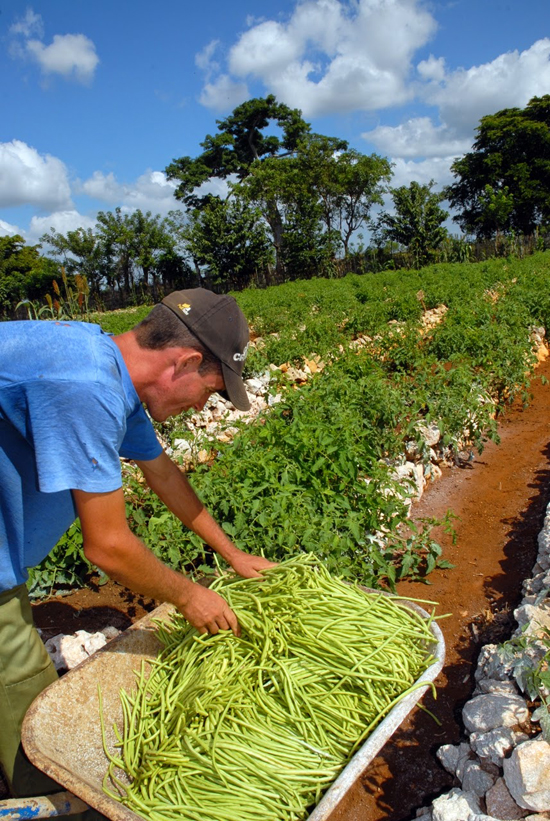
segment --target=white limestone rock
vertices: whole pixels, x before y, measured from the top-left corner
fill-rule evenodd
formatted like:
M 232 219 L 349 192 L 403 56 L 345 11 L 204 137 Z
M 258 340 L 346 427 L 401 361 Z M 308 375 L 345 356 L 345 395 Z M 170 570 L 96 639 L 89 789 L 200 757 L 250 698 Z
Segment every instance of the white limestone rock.
M 443 795 L 434 800 L 432 807 L 432 815 L 433 821 L 478 821 L 481 811 L 479 799 L 473 792 L 466 792 L 458 788 L 454 788 L 450 792 Z
M 519 806 L 528 810 L 540 812 L 550 811 L 550 744 L 540 736 L 526 741 L 515 748 L 510 757 L 503 762 L 503 770 L 507 788 Z
M 510 660 L 505 659 L 501 651 L 497 645 L 493 644 L 488 644 L 481 648 L 475 673 L 475 681 L 479 681 L 483 678 L 495 679 L 504 681 L 512 678 L 511 672 L 512 668 L 512 664 Z
M 468 743 L 463 742 L 458 745 L 447 744 L 442 746 L 438 749 L 436 754 L 442 765 L 449 773 L 455 776 L 461 781 L 463 776 L 466 763 L 471 759 L 473 755 L 470 747 Z
M 544 628 L 550 628 L 550 611 L 548 607 L 543 605 L 536 606 L 532 604 L 523 604 L 514 611 L 514 616 L 520 627 L 525 626 L 524 634 L 529 635 L 536 635 Z
M 481 679 L 478 683 L 474 695 L 490 693 L 497 694 L 506 694 L 515 695 L 519 693 L 517 685 L 512 681 L 501 681 L 494 679 Z
M 244 381 L 245 387 L 246 385 L 247 392 L 251 393 L 256 396 L 258 396 L 264 393 L 266 389 L 265 385 L 259 378 L 252 377 Z
M 462 713 L 464 724 L 469 733 L 485 733 L 500 727 L 512 727 L 525 724 L 529 721 L 529 712 L 525 699 L 518 695 L 484 694 L 475 697 L 465 704 Z
M 193 453 L 193 443 L 185 439 L 178 438 L 173 441 L 173 447 L 175 451 L 184 456 L 189 455 L 190 457 Z
M 498 766 L 501 766 L 503 758 L 515 747 L 515 735 L 513 731 L 510 727 L 499 727 L 484 733 L 472 733 L 470 736 L 470 743 L 473 750 L 481 759 L 485 759 Z
M 73 635 L 58 634 L 45 642 L 45 647 L 53 662 L 56 670 L 70 670 L 79 664 L 105 645 L 108 641 L 120 632 L 113 627 L 106 627 L 101 631 L 91 634 L 83 630 L 79 630 Z
M 440 442 L 441 434 L 440 429 L 433 423 L 426 425 L 421 423 L 417 425 L 417 429 L 428 447 L 432 448 Z

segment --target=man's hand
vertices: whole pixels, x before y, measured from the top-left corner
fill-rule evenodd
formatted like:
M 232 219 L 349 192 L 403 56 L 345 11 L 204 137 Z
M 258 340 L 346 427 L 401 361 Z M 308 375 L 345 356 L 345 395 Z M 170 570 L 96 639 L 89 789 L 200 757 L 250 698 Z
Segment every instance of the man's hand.
M 203 587 L 162 563 L 129 529 L 125 513 L 125 502 L 122 489 L 106 493 L 89 493 L 73 489 L 73 495 L 81 523 L 86 557 L 112 578 L 130 589 L 160 601 L 168 601 L 176 605 L 188 621 L 202 633 L 209 632 L 213 634 L 230 629 L 239 636 L 239 629 L 237 618 L 225 600 L 216 592 Z
M 260 576 L 262 571 L 276 564 L 261 557 L 252 556 L 238 549 L 219 525 L 213 519 L 195 493 L 185 475 L 164 452 L 154 460 L 137 463 L 143 472 L 148 485 L 185 526 L 192 530 L 225 560 L 229 563 L 238 574 L 245 578 L 254 578 Z
M 222 596 L 210 589 L 195 583 L 189 589 L 188 599 L 183 603 L 178 604 L 178 608 L 186 619 L 201 633 L 217 634 L 221 630 L 232 630 L 236 636 L 240 636 L 240 630 L 236 616 Z
M 235 553 L 229 556 L 228 560 L 232 567 L 238 574 L 244 578 L 255 578 L 261 576 L 262 572 L 271 567 L 275 567 L 276 563 L 270 561 L 260 556 L 252 555 L 237 549 Z

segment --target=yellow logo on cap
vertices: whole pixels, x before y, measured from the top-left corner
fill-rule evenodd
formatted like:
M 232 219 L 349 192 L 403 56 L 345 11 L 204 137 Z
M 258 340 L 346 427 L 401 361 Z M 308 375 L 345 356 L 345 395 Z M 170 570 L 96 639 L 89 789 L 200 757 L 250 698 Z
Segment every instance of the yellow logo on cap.
M 187 303 L 180 303 L 179 302 L 178 307 L 185 315 L 188 315 L 191 309 L 191 305 Z

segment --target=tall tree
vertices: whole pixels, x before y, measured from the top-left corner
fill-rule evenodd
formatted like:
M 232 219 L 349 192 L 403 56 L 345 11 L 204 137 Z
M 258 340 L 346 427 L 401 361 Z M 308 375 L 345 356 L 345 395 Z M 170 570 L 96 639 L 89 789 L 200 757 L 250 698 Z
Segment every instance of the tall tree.
M 265 98 L 254 98 L 236 107 L 230 116 L 217 122 L 219 134 L 213 136 L 208 134 L 200 145 L 204 150 L 196 159 L 188 156 L 173 160 L 166 168 L 167 178 L 179 181 L 174 195 L 188 206 L 195 207 L 208 202 L 208 194 L 200 194 L 195 190 L 212 178 L 241 180 L 248 174 L 252 163 L 265 157 L 288 156 L 294 152 L 299 141 L 310 130 L 310 126 L 302 119 L 301 112 L 278 102 L 272 94 Z M 266 132 L 269 127 L 279 127 L 282 136 Z
M 466 233 L 472 233 L 481 238 L 493 236 L 497 231 L 513 230 L 526 234 L 532 233 L 540 225 L 550 220 L 550 95 L 532 98 L 524 109 L 516 108 L 504 109 L 481 119 L 472 151 L 455 161 L 451 168 L 457 180 L 446 189 L 445 195 L 453 208 L 460 211 L 454 219 Z
M 243 199 L 258 210 L 269 227 L 276 260 L 276 281 L 281 282 L 287 279 L 308 278 L 316 274 L 322 275 L 337 251 L 334 232 L 323 231 L 323 214 L 322 205 L 310 178 L 304 173 L 296 156 L 282 158 L 268 158 L 253 164 L 247 177 L 233 188 L 233 196 Z
M 96 229 L 97 235 L 102 243 L 106 254 L 113 262 L 113 275 L 109 280 L 109 284 L 112 290 L 115 285 L 126 293 L 130 293 L 134 284 L 133 269 L 133 261 L 136 254 L 134 231 L 130 215 L 122 212 L 121 208 L 117 207 L 114 213 L 99 211 L 97 215 L 97 225 Z
M 257 275 L 265 269 L 272 260 L 271 246 L 260 214 L 241 200 L 212 198 L 205 207 L 193 211 L 189 222 L 183 230 L 187 249 L 193 260 L 198 276 L 198 283 L 207 285 L 218 290 L 236 289 L 240 290 L 250 284 Z
M 205 206 L 212 195 L 196 191 L 207 181 L 215 179 L 236 182 L 243 180 L 249 173 L 253 163 L 275 157 L 287 157 L 294 153 L 299 142 L 310 130 L 310 125 L 303 120 L 300 111 L 279 103 L 272 94 L 264 98 L 254 98 L 237 107 L 229 117 L 217 121 L 219 133 L 215 136 L 207 135 L 201 146 L 204 150 L 197 158 L 187 156 L 174 160 L 166 169 L 167 177 L 179 181 L 174 195 L 189 207 L 194 208 Z M 266 210 L 265 216 L 275 238 L 282 236 L 283 226 L 277 205 L 274 201 Z M 280 251 L 281 244 L 275 241 L 276 264 L 279 271 L 283 266 Z M 280 136 L 272 132 L 279 128 Z
M 271 96 L 253 99 L 236 108 L 230 116 L 217 122 L 219 134 L 207 136 L 201 145 L 203 151 L 197 158 L 185 157 L 175 161 L 165 169 L 169 177 L 179 182 L 175 195 L 190 208 L 205 208 L 212 197 L 205 182 L 224 179 L 233 197 L 243 198 L 259 209 L 270 230 L 274 249 L 277 281 L 282 281 L 302 269 L 304 275 L 311 275 L 315 268 L 322 268 L 327 258 L 334 254 L 339 242 L 347 255 L 352 234 L 367 220 L 372 205 L 381 201 L 382 185 L 390 179 L 390 166 L 388 161 L 375 155 L 365 156 L 348 148 L 346 140 L 313 134 L 298 110 L 279 103 Z
M 0 310 L 4 316 L 10 315 L 18 302 L 24 299 L 33 300 L 39 298 L 47 291 L 51 289 L 53 279 L 60 276 L 60 266 L 53 260 L 40 254 L 40 244 L 31 246 L 26 244 L 24 239 L 20 235 L 0 236 Z
M 92 228 L 79 227 L 64 234 L 57 232 L 54 228 L 40 237 L 40 242 L 49 244 L 55 255 L 59 256 L 68 274 L 78 273 L 84 276 L 90 288 L 91 293 L 99 294 L 101 287 L 112 277 L 112 264 L 103 243 Z
M 151 284 L 153 296 L 156 298 L 158 286 L 158 277 L 162 270 L 166 271 L 168 261 L 175 256 L 175 240 L 170 231 L 169 223 L 159 215 L 152 216 L 150 210 L 144 214 L 139 208 L 128 216 L 128 224 L 133 234 L 132 248 L 133 262 L 135 267 L 141 268 L 143 283 L 147 289 Z
M 434 180 L 425 186 L 413 180 L 410 185 L 395 188 L 391 190 L 395 211 L 394 215 L 383 211 L 378 218 L 377 229 L 384 239 L 389 239 L 405 247 L 412 254 L 416 268 L 426 264 L 433 258 L 434 252 L 448 233 L 443 224 L 449 214 L 439 206 L 444 195 L 432 191 Z
M 314 134 L 303 139 L 299 145 L 297 155 L 298 173 L 306 179 L 309 189 L 315 192 L 321 204 L 323 220 L 328 233 L 338 232 L 345 256 L 349 254 L 349 244 L 354 233 L 368 221 L 372 207 L 376 204 L 382 204 L 382 195 L 391 177 L 391 165 L 388 160 L 375 154 L 365 155 L 353 149 L 349 149 L 345 141 Z

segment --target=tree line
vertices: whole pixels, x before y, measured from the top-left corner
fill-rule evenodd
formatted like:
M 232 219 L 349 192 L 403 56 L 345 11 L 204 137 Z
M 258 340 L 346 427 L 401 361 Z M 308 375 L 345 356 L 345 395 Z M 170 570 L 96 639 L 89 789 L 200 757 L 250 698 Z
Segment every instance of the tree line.
M 204 138 L 198 156 L 175 159 L 166 167 L 166 176 L 176 184 L 175 198 L 182 206 L 163 218 L 150 212 L 99 212 L 93 229 L 78 228 L 63 234 L 52 229 L 40 238 L 40 244 L 28 247 L 21 236 L 0 238 L 0 310 L 8 316 L 19 301 L 42 296 L 63 268 L 64 275 L 85 277 L 94 305 L 111 307 L 155 298 L 169 289 L 204 285 L 218 291 L 238 290 L 253 284 L 260 286 L 316 276 L 334 276 L 349 270 L 365 271 L 398 266 L 419 267 L 436 259 L 466 260 L 472 242 L 496 241 L 509 248 L 504 240 L 521 235 L 545 236 L 550 219 L 550 95 L 532 99 L 524 109 L 510 108 L 481 118 L 472 151 L 452 163 L 453 184 L 435 192 L 433 182 L 391 188 L 392 166 L 387 158 L 351 149 L 345 140 L 314 133 L 298 109 L 290 109 L 272 95 L 243 102 L 226 118 L 216 121 L 217 132 Z M 450 214 L 441 205 L 448 201 L 463 237 L 450 237 L 444 224 Z M 362 230 L 370 232 L 368 247 L 362 243 Z M 385 196 L 393 203 L 391 211 L 384 208 Z

